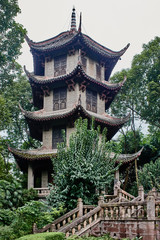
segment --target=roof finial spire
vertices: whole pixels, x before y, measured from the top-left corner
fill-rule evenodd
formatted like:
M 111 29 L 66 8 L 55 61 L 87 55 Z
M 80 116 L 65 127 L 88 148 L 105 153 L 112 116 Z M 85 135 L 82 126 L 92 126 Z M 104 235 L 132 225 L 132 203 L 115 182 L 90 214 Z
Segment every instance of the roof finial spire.
M 82 19 L 82 13 L 80 13 L 80 20 L 79 25 L 78 32 L 81 32 Z
M 73 6 L 71 18 L 71 29 L 69 30 L 73 31 L 76 31 L 76 20 L 75 7 Z

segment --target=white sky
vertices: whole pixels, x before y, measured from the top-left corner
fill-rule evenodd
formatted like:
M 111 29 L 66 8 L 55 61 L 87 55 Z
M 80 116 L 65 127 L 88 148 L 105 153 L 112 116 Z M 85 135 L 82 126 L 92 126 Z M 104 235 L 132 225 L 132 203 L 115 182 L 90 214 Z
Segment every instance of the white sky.
M 99 43 L 115 51 L 119 51 L 129 43 L 131 44 L 129 48 L 122 58 L 117 64 L 113 72 L 118 71 L 124 68 L 130 67 L 131 62 L 134 55 L 141 52 L 143 43 L 147 43 L 156 36 L 160 36 L 160 0 L 85 0 L 18 0 L 22 12 L 19 15 L 16 20 L 20 23 L 27 29 L 29 38 L 37 42 L 53 37 L 62 32 L 70 29 L 70 21 L 73 4 L 75 6 L 77 15 L 77 25 L 78 27 L 80 11 L 82 14 L 82 32 L 88 35 Z M 29 71 L 32 71 L 32 56 L 26 43 L 23 43 L 22 54 L 19 61 L 22 66 L 25 65 Z

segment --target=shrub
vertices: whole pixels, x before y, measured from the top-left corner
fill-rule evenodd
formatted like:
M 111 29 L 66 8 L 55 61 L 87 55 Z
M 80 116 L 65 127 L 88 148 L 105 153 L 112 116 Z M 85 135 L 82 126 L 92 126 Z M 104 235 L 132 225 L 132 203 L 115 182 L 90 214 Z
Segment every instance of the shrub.
M 13 211 L 9 209 L 0 209 L 0 225 L 10 225 L 13 221 L 15 219 L 16 215 L 15 211 Z
M 12 227 L 8 226 L 0 226 L 0 239 L 3 240 L 10 240 L 15 239 L 15 237 L 14 232 Z
M 53 232 L 49 232 L 51 233 L 45 233 L 33 234 L 24 236 L 16 240 L 61 240 L 65 239 L 65 234 L 63 233 L 55 232 L 57 233 Z
M 63 240 L 65 238 L 65 234 L 64 233 L 56 232 L 54 233 L 49 235 L 45 237 L 45 240 Z
M 42 228 L 45 225 L 52 222 L 53 220 L 53 218 L 48 210 L 48 206 L 43 203 L 39 201 L 31 201 L 27 203 L 22 207 L 19 207 L 16 212 L 17 214 L 15 219 L 12 224 L 12 227 L 14 227 L 17 237 L 32 233 L 32 227 L 34 223 L 36 223 L 38 228 Z

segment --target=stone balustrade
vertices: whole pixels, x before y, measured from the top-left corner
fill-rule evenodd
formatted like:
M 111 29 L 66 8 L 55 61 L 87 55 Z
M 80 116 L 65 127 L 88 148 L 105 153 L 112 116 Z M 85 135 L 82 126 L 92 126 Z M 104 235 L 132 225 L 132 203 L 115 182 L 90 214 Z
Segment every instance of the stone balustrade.
M 39 199 L 40 198 L 44 198 L 49 195 L 50 191 L 49 188 L 34 188 L 34 190 L 36 190 L 38 194 Z
M 132 201 L 135 197 L 127 192 L 121 189 L 119 189 L 118 194 L 118 196 L 122 196 L 121 197 L 126 199 L 127 200 Z
M 101 220 L 101 210 L 102 210 L 100 206 L 98 206 L 83 216 L 79 218 L 67 226 L 60 230 L 66 234 L 66 237 L 68 237 L 75 234 L 79 236 L 81 235 L 97 223 Z
M 77 207 L 63 216 L 57 219 L 53 222 L 38 230 L 34 223 L 33 233 L 39 233 L 49 231 L 55 231 L 64 232 L 67 238 L 72 235 L 76 235 L 80 236 L 84 234 L 88 234 L 100 236 L 110 231 L 111 236 L 115 236 L 119 238 L 122 236 L 132 238 L 140 234 L 142 235 L 144 240 L 149 240 L 160 239 L 160 231 L 158 230 L 160 225 L 160 202 L 155 191 L 151 192 L 145 198 L 142 187 L 139 196 L 135 198 L 131 195 L 120 189 L 118 190 L 117 194 L 118 196 L 111 197 L 110 195 L 107 195 L 108 199 L 112 199 L 108 202 L 106 202 L 106 195 L 100 196 L 98 202 L 98 206 L 96 207 L 92 205 L 83 205 L 82 199 L 78 199 Z
M 104 195 L 104 199 L 106 203 L 107 203 L 111 201 L 117 197 L 117 195 Z
M 146 210 L 146 206 L 147 206 L 146 202 L 133 202 L 135 203 L 129 202 L 120 202 L 116 203 L 107 203 L 101 204 L 101 206 L 103 209 L 103 215 L 105 220 L 110 220 L 135 219 L 146 219 L 147 214 Z
M 79 217 L 79 209 L 78 207 L 74 209 L 67 213 L 61 217 L 57 219 L 50 224 L 47 225 L 41 229 L 36 229 L 38 228 L 34 227 L 34 233 L 40 233 L 48 231 L 50 232 L 54 231 L 57 232 L 55 231 L 60 231 L 63 227 L 69 224 L 73 221 Z
M 95 205 L 83 205 L 83 215 L 87 214 L 89 212 L 95 208 Z

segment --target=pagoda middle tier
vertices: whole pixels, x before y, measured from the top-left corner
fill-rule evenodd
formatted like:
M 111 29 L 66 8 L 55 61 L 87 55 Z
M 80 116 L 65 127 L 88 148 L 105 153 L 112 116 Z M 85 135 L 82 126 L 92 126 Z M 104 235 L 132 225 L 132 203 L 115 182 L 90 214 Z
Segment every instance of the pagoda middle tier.
M 97 91 L 100 99 L 105 102 L 105 107 L 104 111 L 107 110 L 117 94 L 122 87 L 125 82 L 126 78 L 121 82 L 119 83 L 111 83 L 107 81 L 103 80 L 97 80 L 97 79 L 90 76 L 86 73 L 81 62 L 78 62 L 76 66 L 70 73 L 54 77 L 54 75 L 50 76 L 38 76 L 33 73 L 28 72 L 24 67 L 25 72 L 29 79 L 30 84 L 32 88 L 33 102 L 35 107 L 39 108 L 40 109 L 44 107 L 44 97 L 42 96 L 46 96 L 49 95 L 51 90 L 60 86 L 67 87 L 69 92 L 74 91 L 75 91 L 75 86 L 78 82 L 79 86 L 79 92 L 83 92 L 87 89 L 85 88 L 90 88 Z

